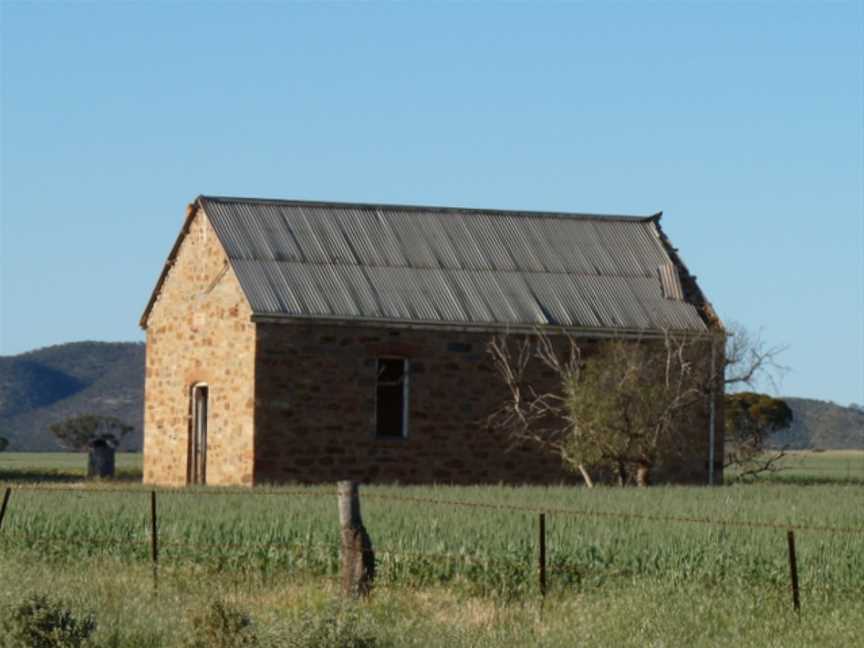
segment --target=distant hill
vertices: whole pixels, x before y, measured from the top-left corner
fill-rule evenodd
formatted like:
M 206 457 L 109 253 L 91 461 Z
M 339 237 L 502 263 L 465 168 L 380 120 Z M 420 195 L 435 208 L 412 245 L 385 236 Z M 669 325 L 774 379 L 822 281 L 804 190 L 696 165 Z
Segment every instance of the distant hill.
M 830 402 L 802 398 L 782 397 L 793 411 L 794 418 L 793 423 L 789 430 L 776 433 L 772 438 L 774 444 L 779 446 L 786 445 L 793 449 L 864 449 L 864 410 L 859 406 L 846 407 Z
M 10 440 L 9 450 L 28 451 L 59 450 L 58 446 L 48 429 L 48 425 L 71 416 L 88 413 L 116 416 L 134 426 L 135 430 L 123 442 L 122 448 L 139 450 L 142 445 L 145 344 L 141 343 L 76 342 L 44 348 L 14 356 L 0 356 L 0 435 Z M 790 430 L 777 434 L 774 440 L 777 445 L 789 444 L 794 449 L 864 449 L 864 408 L 846 407 L 824 401 L 789 397 L 784 399 L 794 412 L 794 422 Z
M 140 449 L 142 444 L 144 368 L 144 343 L 76 342 L 48 347 L 14 356 L 0 356 L 0 435 L 10 441 L 9 451 L 44 451 L 61 449 L 47 428 L 51 424 L 71 416 L 87 413 L 116 416 L 134 426 L 134 430 L 121 444 L 122 449 Z

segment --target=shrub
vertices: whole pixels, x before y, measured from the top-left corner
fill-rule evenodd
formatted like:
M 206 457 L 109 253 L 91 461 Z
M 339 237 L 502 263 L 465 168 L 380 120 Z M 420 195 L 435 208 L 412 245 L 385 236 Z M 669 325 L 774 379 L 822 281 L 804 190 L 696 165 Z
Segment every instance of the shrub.
M 63 604 L 44 595 L 36 594 L 28 598 L 18 606 L 11 609 L 9 616 L 3 623 L 5 634 L 4 645 L 19 648 L 76 648 L 83 646 L 96 628 L 95 618 L 90 614 L 79 617 Z
M 305 610 L 291 627 L 290 636 L 281 638 L 279 645 L 285 648 L 386 648 L 390 644 L 381 639 L 370 624 L 362 619 L 355 607 L 334 603 L 321 610 Z
M 204 612 L 193 617 L 191 621 L 191 632 L 185 643 L 185 648 L 250 648 L 259 645 L 250 617 L 231 605 L 222 601 L 214 601 Z

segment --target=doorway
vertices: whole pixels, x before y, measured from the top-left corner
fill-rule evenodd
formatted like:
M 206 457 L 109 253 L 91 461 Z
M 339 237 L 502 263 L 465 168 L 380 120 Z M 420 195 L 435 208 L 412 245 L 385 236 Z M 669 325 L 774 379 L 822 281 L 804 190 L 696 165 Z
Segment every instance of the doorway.
M 207 384 L 197 384 L 192 386 L 191 397 L 191 419 L 189 449 L 188 474 L 187 483 L 192 484 L 206 485 L 207 432 L 208 404 L 209 390 Z

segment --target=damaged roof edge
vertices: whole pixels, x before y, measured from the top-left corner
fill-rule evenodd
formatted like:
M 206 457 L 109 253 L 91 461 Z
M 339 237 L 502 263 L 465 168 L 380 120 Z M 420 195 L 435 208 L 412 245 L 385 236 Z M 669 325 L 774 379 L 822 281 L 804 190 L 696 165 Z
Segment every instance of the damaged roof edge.
M 680 283 L 684 292 L 684 301 L 693 304 L 698 314 L 702 318 L 709 330 L 725 332 L 725 327 L 722 321 L 698 284 L 696 276 L 692 275 L 678 252 L 678 248 L 674 247 L 657 219 L 654 223 L 658 238 L 661 244 L 672 262 L 678 270 Z

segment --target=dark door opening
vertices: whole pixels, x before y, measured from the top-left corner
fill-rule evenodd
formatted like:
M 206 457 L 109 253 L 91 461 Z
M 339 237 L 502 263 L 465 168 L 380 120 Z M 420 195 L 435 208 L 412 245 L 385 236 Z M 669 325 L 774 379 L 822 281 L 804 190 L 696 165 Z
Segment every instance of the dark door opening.
M 191 419 L 188 468 L 188 484 L 206 484 L 207 427 L 208 407 L 208 385 L 196 385 L 192 387 L 191 402 L 192 415 Z

